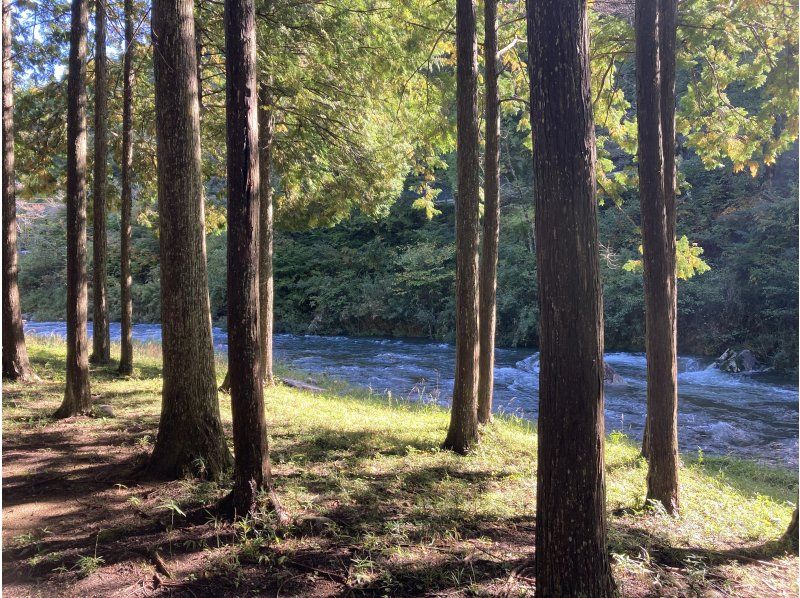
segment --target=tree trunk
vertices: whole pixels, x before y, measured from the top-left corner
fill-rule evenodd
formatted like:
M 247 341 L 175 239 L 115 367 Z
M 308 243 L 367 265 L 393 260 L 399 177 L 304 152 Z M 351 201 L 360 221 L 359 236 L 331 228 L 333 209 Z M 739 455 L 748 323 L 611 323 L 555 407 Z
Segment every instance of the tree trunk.
M 107 138 L 107 102 L 106 13 L 105 0 L 95 0 L 95 91 L 93 205 L 93 350 L 91 358 L 93 363 L 104 364 L 110 362 L 110 340 L 106 282 L 107 274 L 106 189 L 106 164 L 108 147 Z
M 262 372 L 264 383 L 271 386 L 274 382 L 273 365 L 273 318 L 274 304 L 273 259 L 274 237 L 272 187 L 271 182 L 271 155 L 274 131 L 274 121 L 268 84 L 262 83 L 260 87 L 259 125 L 260 203 L 259 280 L 260 322 L 262 361 Z
M 121 156 L 122 160 L 120 241 L 120 257 L 121 353 L 118 373 L 125 375 L 131 374 L 133 370 L 132 325 L 132 308 L 131 239 L 131 226 L 132 192 L 131 176 L 133 152 L 132 131 L 132 104 L 133 70 L 132 66 L 134 42 L 133 5 L 132 0 L 124 0 L 125 22 L 125 51 L 123 59 L 123 101 L 122 146 Z
M 227 292 L 228 296 L 228 347 L 235 460 L 232 505 L 237 516 L 245 516 L 256 510 L 258 491 L 271 485 L 261 366 L 259 311 L 259 234 L 260 208 L 259 181 L 258 104 L 256 82 L 256 52 L 254 0 L 225 0 L 227 152 L 228 194 Z
M 676 511 L 679 505 L 677 423 L 676 279 L 675 248 L 675 166 L 674 95 L 676 7 L 673 0 L 645 1 L 639 0 L 636 4 L 637 117 L 639 142 L 639 176 L 643 245 L 644 282 L 646 317 L 647 387 L 646 455 L 649 465 L 647 480 L 647 498 L 661 503 L 669 513 Z
M 798 533 L 799 535 L 798 524 L 798 508 L 796 507 L 794 511 L 789 525 L 782 538 L 782 541 L 790 547 L 795 554 L 797 554 L 799 540 Z
M 154 65 L 158 174 L 158 199 L 161 281 L 163 372 L 162 407 L 158 434 L 149 467 L 152 476 L 172 478 L 192 472 L 216 480 L 231 463 L 222 428 L 217 397 L 207 275 L 203 191 L 201 181 L 200 144 L 193 9 L 193 0 L 154 0 L 152 8 L 152 29 Z
M 64 399 L 54 416 L 61 418 L 87 412 L 91 405 L 89 378 L 87 320 L 88 300 L 87 253 L 86 243 L 87 231 L 86 161 L 87 155 L 86 120 L 86 62 L 88 15 L 88 0 L 72 0 L 67 104 L 67 300 L 66 305 L 67 333 L 66 384 Z
M 3 292 L 2 301 L 2 377 L 10 380 L 31 381 L 37 379 L 30 365 L 25 342 L 18 284 L 17 228 L 15 194 L 14 149 L 14 135 L 13 116 L 14 106 L 13 83 L 13 66 L 11 52 L 11 0 L 3 0 L 2 7 L 3 35 L 2 46 L 2 136 L 3 140 L 2 205 L 3 240 L 2 253 L 3 270 L 2 279 Z
M 485 41 L 484 45 L 485 65 L 486 140 L 485 140 L 483 241 L 480 262 L 479 322 L 480 330 L 478 409 L 478 423 L 488 423 L 492 417 L 493 381 L 496 317 L 496 298 L 500 205 L 499 200 L 499 134 L 500 128 L 497 47 L 497 0 L 485 0 Z
M 586 0 L 528 0 L 527 15 L 533 149 L 536 253 L 540 308 L 540 355 L 536 537 L 536 596 L 613 596 L 615 591 L 606 545 L 604 457 L 603 331 L 602 287 L 600 282 L 595 167 L 595 136 L 591 105 L 589 59 L 589 30 Z
M 475 6 L 474 0 L 456 0 L 457 95 L 457 168 L 458 188 L 456 203 L 456 360 L 450 426 L 442 448 L 464 454 L 478 441 L 477 405 L 479 336 L 478 313 L 478 249 L 479 153 L 477 100 L 477 48 Z

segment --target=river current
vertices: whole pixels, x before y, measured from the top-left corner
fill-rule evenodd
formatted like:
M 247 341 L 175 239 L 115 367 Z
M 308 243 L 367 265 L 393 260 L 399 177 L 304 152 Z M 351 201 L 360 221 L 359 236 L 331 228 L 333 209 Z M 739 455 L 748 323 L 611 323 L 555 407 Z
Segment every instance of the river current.
M 681 355 L 679 359 L 679 443 L 681 451 L 744 457 L 774 464 L 796 468 L 798 463 L 798 387 L 794 381 L 761 375 L 726 374 L 718 370 L 709 359 Z M 455 348 L 452 344 L 415 340 L 279 334 L 274 337 L 275 359 L 314 375 L 325 375 L 383 394 L 448 404 L 452 393 Z M 644 353 L 606 353 L 605 360 L 626 380 L 624 385 L 606 385 L 606 431 L 622 431 L 635 439 L 641 439 L 645 415 L 646 363 Z M 532 349 L 496 349 L 494 410 L 536 420 L 538 407 L 538 354 Z M 42 336 L 65 336 L 65 322 L 25 322 L 26 332 Z M 136 324 L 133 329 L 134 341 L 160 343 L 161 329 L 159 324 Z M 214 340 L 217 352 L 227 352 L 227 336 L 223 330 L 214 327 Z M 112 340 L 119 340 L 119 323 L 111 323 Z

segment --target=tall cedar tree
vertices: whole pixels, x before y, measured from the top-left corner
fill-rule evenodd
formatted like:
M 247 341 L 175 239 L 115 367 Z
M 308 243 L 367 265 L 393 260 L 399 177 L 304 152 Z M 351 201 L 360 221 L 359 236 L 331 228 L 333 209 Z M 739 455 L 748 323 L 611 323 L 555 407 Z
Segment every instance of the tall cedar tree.
M 153 43 L 158 173 L 158 201 L 160 244 L 163 371 L 162 407 L 158 433 L 150 464 L 150 474 L 159 477 L 179 477 L 187 473 L 201 474 L 210 479 L 218 479 L 231 462 L 221 423 L 217 395 L 207 276 L 203 194 L 201 180 L 200 140 L 193 10 L 193 0 L 154 0 L 152 8 L 152 35 Z
M 457 0 L 456 7 L 457 101 L 457 169 L 456 234 L 456 361 L 450 425 L 443 447 L 464 454 L 478 441 L 477 403 L 479 335 L 478 310 L 478 258 L 479 150 L 477 95 L 477 46 L 475 5 L 474 0 Z
M 107 276 L 106 181 L 108 142 L 107 137 L 107 69 L 106 46 L 106 11 L 105 0 L 95 0 L 95 89 L 93 203 L 93 346 L 91 361 L 102 365 L 110 361 L 110 337 L 106 280 Z
M 478 406 L 478 423 L 488 423 L 492 416 L 493 381 L 496 317 L 496 297 L 500 207 L 499 196 L 499 135 L 500 129 L 497 46 L 497 0 L 485 0 L 484 10 L 485 26 L 484 52 L 485 58 L 485 119 L 484 200 L 483 238 L 480 260 L 479 318 L 480 338 Z
M 262 374 L 265 384 L 272 385 L 274 380 L 273 367 L 273 321 L 274 299 L 273 264 L 274 230 L 273 205 L 273 195 L 271 181 L 271 157 L 274 134 L 274 120 L 268 84 L 264 81 L 259 88 L 259 141 L 260 201 L 259 280 L 260 322 L 262 361 Z
M 69 62 L 67 89 L 67 302 L 66 306 L 67 333 L 66 384 L 64 400 L 54 416 L 62 418 L 89 411 L 91 404 L 89 379 L 87 321 L 88 301 L 87 254 L 86 242 L 87 232 L 87 204 L 86 181 L 87 168 L 86 95 L 86 64 L 88 17 L 88 0 L 73 0 L 71 10 L 71 24 Z
M 635 9 L 639 186 L 641 207 L 646 325 L 647 378 L 647 413 L 645 441 L 642 451 L 648 459 L 647 498 L 661 503 L 668 512 L 674 512 L 679 506 L 677 423 L 676 274 L 675 149 L 674 100 L 676 3 L 672 0 L 644 1 L 638 0 Z
M 132 124 L 132 109 L 133 71 L 132 64 L 134 48 L 133 0 L 124 0 L 125 24 L 125 52 L 123 58 L 123 92 L 122 149 L 121 153 L 122 163 L 120 238 L 120 263 L 121 353 L 119 367 L 119 374 L 131 374 L 133 370 L 132 327 L 132 307 L 131 238 L 132 182 L 131 182 L 133 155 Z
M 14 156 L 14 124 L 13 66 L 11 52 L 11 0 L 2 0 L 2 128 L 3 150 L 2 191 L 2 222 L 3 228 L 2 263 L 3 267 L 2 280 L 3 291 L 2 300 L 2 377 L 10 380 L 31 381 L 36 379 L 29 362 L 24 335 L 18 284 L 18 264 Z
M 612 596 L 615 591 L 606 545 L 604 457 L 603 334 L 602 290 L 600 285 L 595 166 L 595 136 L 591 104 L 589 58 L 589 26 L 586 0 L 527 0 L 527 17 L 534 177 L 535 231 L 540 308 L 540 356 L 536 538 L 536 596 Z
M 260 82 L 259 87 L 259 102 L 258 115 L 259 131 L 260 211 L 259 238 L 259 290 L 260 312 L 259 319 L 261 354 L 261 370 L 264 383 L 268 385 L 274 384 L 273 361 L 273 331 L 274 297 L 273 260 L 274 236 L 273 193 L 271 182 L 271 158 L 274 135 L 274 120 L 268 82 Z M 231 373 L 229 368 L 220 389 L 225 392 L 231 392 Z
M 259 313 L 259 233 L 260 211 L 258 122 L 258 97 L 256 85 L 256 50 L 254 0 L 225 0 L 227 158 L 228 206 L 227 284 L 229 365 L 235 461 L 232 507 L 239 517 L 256 511 L 258 491 L 271 486 L 271 478 L 262 382 Z

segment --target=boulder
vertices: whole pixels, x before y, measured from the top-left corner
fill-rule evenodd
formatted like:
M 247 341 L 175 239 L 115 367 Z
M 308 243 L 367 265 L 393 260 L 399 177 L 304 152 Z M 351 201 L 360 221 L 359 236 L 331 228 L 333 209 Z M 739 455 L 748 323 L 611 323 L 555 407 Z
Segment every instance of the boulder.
M 604 362 L 604 381 L 606 385 L 617 386 L 622 386 L 627 384 L 624 378 L 615 371 L 609 364 Z
M 101 405 L 94 405 L 92 408 L 92 414 L 94 417 L 107 418 L 114 418 L 115 414 L 113 408 L 109 405 L 99 404 Z
M 722 371 L 728 373 L 747 373 L 759 370 L 761 365 L 753 352 L 748 349 L 743 349 L 739 351 L 728 349 L 715 361 L 715 366 Z

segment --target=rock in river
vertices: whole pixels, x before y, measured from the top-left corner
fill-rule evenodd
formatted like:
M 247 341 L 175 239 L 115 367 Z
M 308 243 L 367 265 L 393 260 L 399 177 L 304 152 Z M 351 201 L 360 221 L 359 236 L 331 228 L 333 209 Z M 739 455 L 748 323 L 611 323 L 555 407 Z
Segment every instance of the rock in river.
M 760 365 L 754 353 L 748 349 L 744 349 L 740 351 L 736 351 L 732 349 L 727 349 L 715 362 L 715 366 L 723 372 L 732 373 L 744 373 L 756 371 Z

